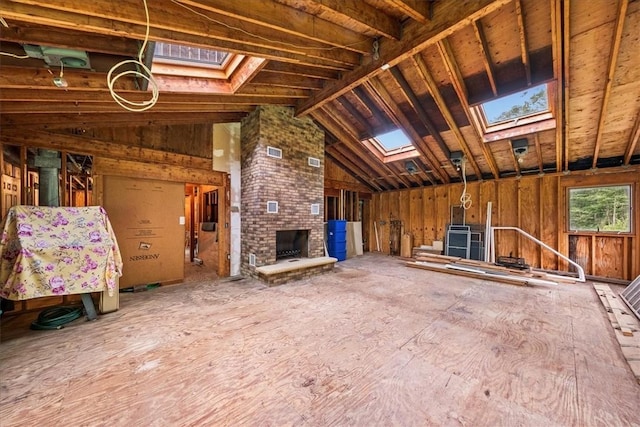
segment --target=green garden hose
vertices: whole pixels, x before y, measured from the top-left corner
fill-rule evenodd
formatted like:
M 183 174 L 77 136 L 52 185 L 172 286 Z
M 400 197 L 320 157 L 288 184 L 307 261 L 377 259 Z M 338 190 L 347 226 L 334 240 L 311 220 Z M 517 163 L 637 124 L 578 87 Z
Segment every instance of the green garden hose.
M 82 308 L 75 306 L 64 306 L 60 307 L 54 307 L 46 309 L 39 313 L 37 320 L 31 323 L 30 329 L 34 330 L 47 330 L 62 329 L 64 324 L 68 323 L 78 318 L 82 315 Z

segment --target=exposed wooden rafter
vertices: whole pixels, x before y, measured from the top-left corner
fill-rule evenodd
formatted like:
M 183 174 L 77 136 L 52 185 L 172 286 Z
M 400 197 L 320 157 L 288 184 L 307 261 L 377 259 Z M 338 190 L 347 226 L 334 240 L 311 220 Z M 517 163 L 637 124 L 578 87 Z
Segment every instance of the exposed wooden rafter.
M 431 9 L 433 1 L 429 0 L 385 0 L 390 4 L 400 11 L 416 21 L 424 24 L 428 23 L 431 18 L 432 9 Z
M 517 17 L 518 29 L 520 41 L 521 56 L 523 65 L 525 69 L 526 79 L 528 87 L 532 84 L 531 75 L 531 68 L 530 64 L 527 40 L 525 28 L 524 18 L 522 8 L 521 0 L 514 0 L 514 4 Z
M 272 29 L 257 26 L 253 30 L 259 38 L 239 31 L 230 31 L 222 25 L 212 25 L 212 22 L 173 3 L 165 2 L 161 4 L 150 3 L 150 39 L 157 41 L 174 42 L 266 58 L 338 69 L 349 69 L 361 62 L 360 54 L 342 49 L 326 49 L 327 45 L 317 42 L 304 42 L 290 34 L 281 34 L 278 38 Z M 105 0 L 99 0 L 90 4 L 83 2 L 72 3 L 61 0 L 55 0 L 39 5 L 23 4 L 16 1 L 0 0 L 0 8 L 4 17 L 25 22 L 51 26 L 55 28 L 72 28 L 89 33 L 131 38 L 140 40 L 144 38 L 146 21 L 137 1 L 129 0 L 116 3 Z M 92 17 L 90 21 L 86 19 L 87 15 Z M 165 18 L 171 16 L 170 20 Z
M 544 171 L 544 166 L 543 162 L 542 149 L 538 133 L 534 134 L 534 141 L 536 152 L 536 156 L 538 161 L 538 165 L 539 173 L 543 173 Z
M 418 98 L 402 73 L 397 67 L 391 67 L 389 71 L 400 87 L 402 93 L 408 101 L 416 113 L 420 121 L 426 128 L 437 144 L 445 158 L 449 159 L 451 153 L 449 148 L 434 124 L 423 107 Z
M 433 173 L 441 182 L 450 183 L 450 178 L 448 174 L 443 172 L 439 161 L 432 151 L 425 142 L 422 136 L 418 133 L 413 125 L 400 108 L 394 101 L 388 91 L 378 78 L 373 78 L 364 86 L 369 88 L 369 93 L 379 99 L 381 105 L 388 110 L 388 113 L 412 141 L 417 150 L 423 157 L 423 161 L 431 168 Z
M 488 46 L 482 25 L 481 20 L 476 20 L 473 24 L 474 33 L 479 44 L 480 49 L 481 53 L 481 58 L 483 62 L 490 85 L 494 96 L 498 96 L 498 90 L 495 79 L 495 74 L 492 61 L 489 52 Z
M 384 39 L 380 41 L 380 55 L 378 60 L 372 60 L 344 74 L 343 78 L 330 84 L 304 102 L 300 103 L 296 111 L 297 115 L 307 114 L 314 109 L 319 108 L 327 102 L 340 96 L 374 77 L 383 71 L 380 67 L 385 64 L 394 66 L 418 52 L 450 35 L 471 22 L 496 10 L 512 0 L 470 0 L 465 3 L 466 7 L 462 7 L 458 1 L 452 0 L 434 2 L 434 18 L 426 24 L 411 21 L 405 26 L 404 31 L 408 36 L 399 41 Z
M 607 69 L 607 77 L 602 100 L 596 135 L 592 164 L 592 168 L 596 168 L 603 136 L 604 126 L 608 111 L 616 66 L 619 53 L 626 13 L 628 6 L 628 0 L 619 0 L 616 20 Z
M 444 39 L 437 43 L 437 46 L 448 76 L 456 93 L 466 115 L 471 124 L 474 120 L 470 112 L 470 106 L 468 102 L 468 92 L 461 73 L 453 55 L 451 48 L 447 39 Z M 483 154 L 495 179 L 499 178 L 499 172 L 489 145 L 483 143 L 481 134 L 476 126 L 472 126 L 482 148 Z
M 379 35 L 385 37 L 392 38 L 398 40 L 401 38 L 401 25 L 399 21 L 382 12 L 366 3 L 361 0 L 316 0 L 316 5 L 322 8 L 345 16 L 367 27 Z
M 564 161 L 568 162 L 568 136 L 565 132 L 568 127 L 569 116 L 568 111 L 568 106 L 569 100 L 563 98 L 568 89 L 565 91 L 567 75 L 565 75 L 565 48 L 563 40 L 564 31 L 568 32 L 568 19 L 563 20 L 563 11 L 562 0 L 550 0 L 551 16 L 551 33 L 554 76 L 557 80 L 555 102 L 554 109 L 556 117 L 555 146 L 556 169 L 557 173 L 568 169 Z M 567 13 L 569 0 L 565 0 L 566 8 Z M 569 46 L 567 41 L 566 51 L 568 51 Z
M 278 32 L 288 33 L 305 39 L 305 45 L 311 40 L 328 44 L 335 47 L 343 48 L 365 54 L 370 53 L 371 49 L 371 39 L 359 33 L 352 31 L 333 23 L 285 5 L 274 2 L 255 1 L 248 5 L 242 2 L 223 0 L 177 0 L 172 2 L 187 5 L 200 11 L 214 12 L 214 16 L 221 15 L 227 18 L 234 18 L 246 23 L 230 29 L 235 30 L 241 29 L 249 33 L 253 31 L 247 28 L 246 22 L 270 29 L 272 35 L 265 40 L 278 43 Z M 303 44 L 301 40 L 296 43 Z
M 624 158 L 623 165 L 629 165 L 632 156 L 634 152 L 640 138 L 640 114 L 636 114 L 636 118 L 635 123 L 628 142 L 625 153 Z
M 482 178 L 482 173 L 467 143 L 441 93 L 432 75 L 424 61 L 420 55 L 415 55 L 412 59 L 414 66 L 418 69 L 422 76 L 431 95 L 459 144 L 462 151 L 471 165 L 477 178 Z

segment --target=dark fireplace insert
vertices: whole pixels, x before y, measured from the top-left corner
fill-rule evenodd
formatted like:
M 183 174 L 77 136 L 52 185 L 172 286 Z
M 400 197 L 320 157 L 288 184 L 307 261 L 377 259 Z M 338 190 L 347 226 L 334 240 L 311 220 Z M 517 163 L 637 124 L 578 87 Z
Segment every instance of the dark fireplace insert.
M 281 260 L 291 258 L 295 258 L 308 257 L 309 247 L 308 240 L 309 234 L 309 230 L 282 230 L 280 231 L 276 231 L 276 260 Z

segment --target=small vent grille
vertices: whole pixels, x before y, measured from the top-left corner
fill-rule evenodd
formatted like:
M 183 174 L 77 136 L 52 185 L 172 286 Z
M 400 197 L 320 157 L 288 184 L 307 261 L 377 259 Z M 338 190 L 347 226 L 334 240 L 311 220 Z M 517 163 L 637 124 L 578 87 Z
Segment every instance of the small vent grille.
M 267 204 L 267 213 L 278 213 L 278 202 L 276 201 L 268 201 Z
M 318 158 L 310 157 L 308 159 L 308 165 L 314 167 L 319 168 L 320 166 L 320 161 Z
M 320 211 L 320 204 L 311 204 L 311 215 L 319 215 Z
M 252 266 L 256 266 L 256 258 L 255 254 L 249 254 L 249 265 Z
M 275 158 L 282 159 L 282 151 L 281 149 L 269 146 L 267 148 L 267 156 Z

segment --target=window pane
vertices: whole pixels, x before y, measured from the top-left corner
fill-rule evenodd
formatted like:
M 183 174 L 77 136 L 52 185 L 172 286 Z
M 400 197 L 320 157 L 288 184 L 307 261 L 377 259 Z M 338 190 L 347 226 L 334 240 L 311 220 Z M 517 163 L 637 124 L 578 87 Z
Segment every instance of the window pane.
M 630 218 L 631 200 L 631 185 L 614 186 L 581 188 L 569 189 L 569 225 L 571 231 L 631 232 Z
M 549 111 L 547 92 L 547 85 L 541 85 L 532 88 L 488 102 L 481 104 L 488 124 L 492 125 L 498 123 L 525 117 Z
M 396 128 L 396 130 L 380 135 L 376 136 L 375 138 L 386 151 L 390 151 L 396 149 L 412 145 L 411 142 L 407 137 L 402 130 Z

